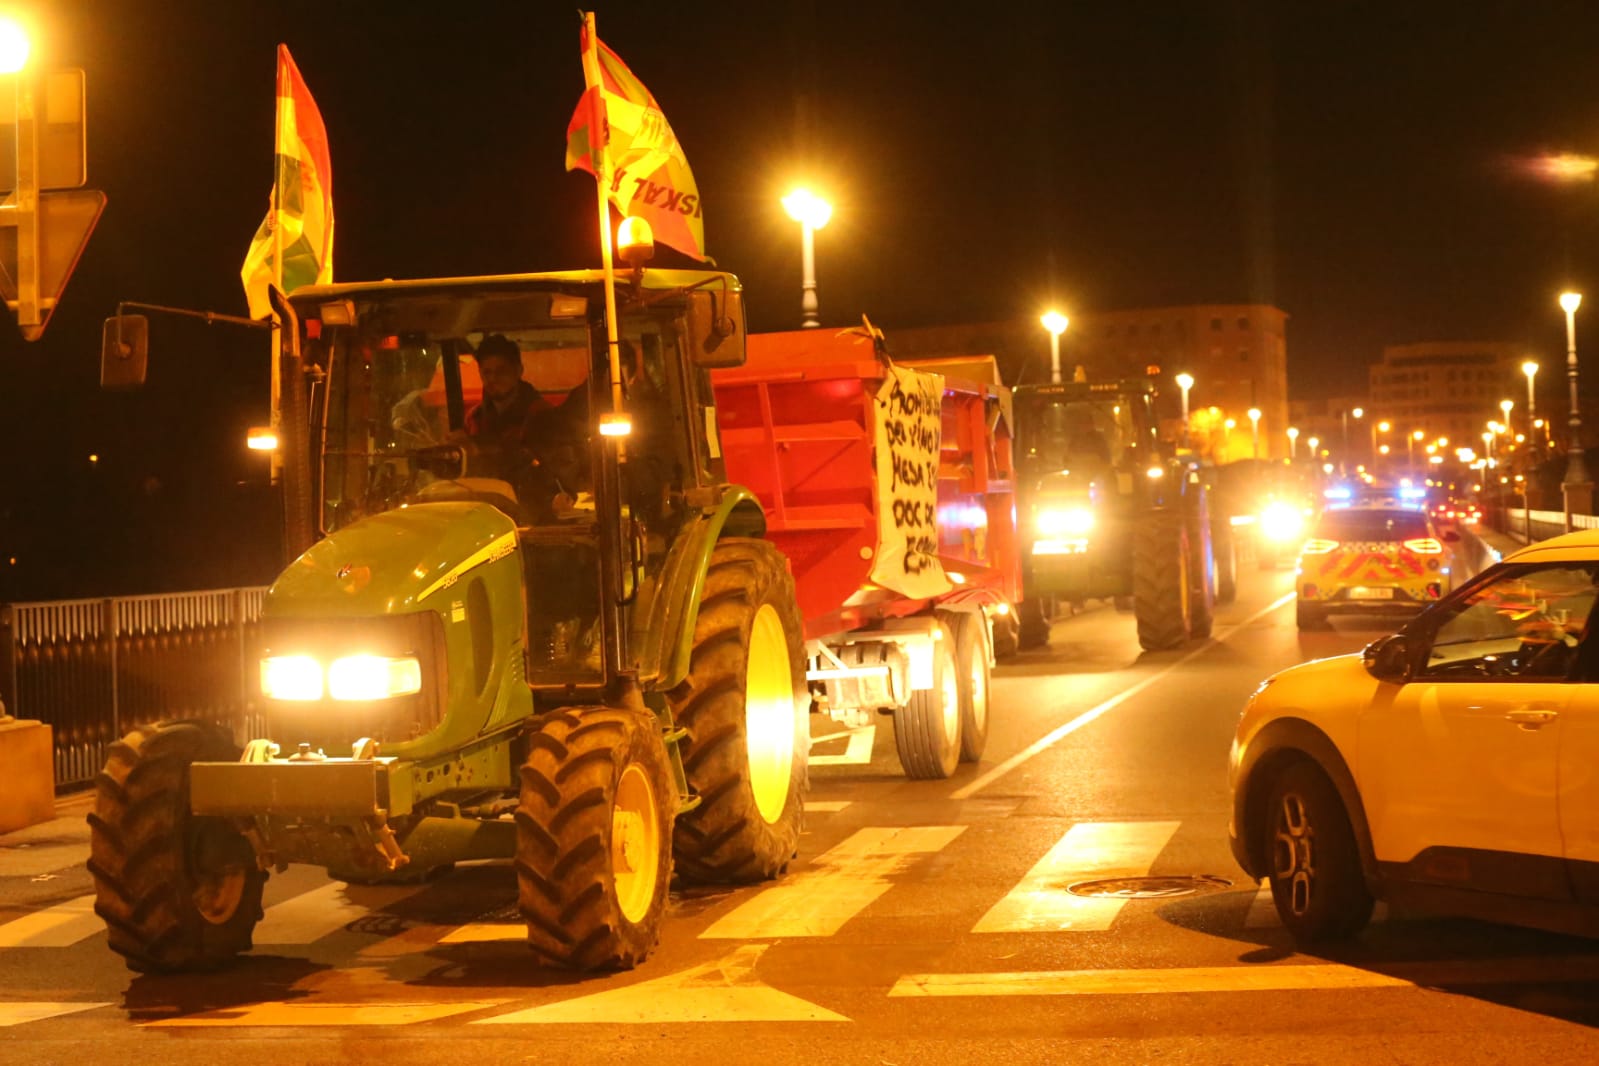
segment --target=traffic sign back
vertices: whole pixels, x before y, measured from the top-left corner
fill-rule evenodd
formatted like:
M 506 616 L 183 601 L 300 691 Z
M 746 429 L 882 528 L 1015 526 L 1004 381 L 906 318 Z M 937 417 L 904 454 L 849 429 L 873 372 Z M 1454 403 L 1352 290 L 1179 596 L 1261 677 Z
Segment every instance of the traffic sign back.
M 41 299 L 41 321 L 38 326 L 21 326 L 24 339 L 36 340 L 43 330 L 70 277 L 107 202 L 106 194 L 102 190 L 74 189 L 42 192 L 38 196 L 39 222 L 39 292 Z M 14 210 L 0 207 L 0 294 L 14 311 L 18 296 L 18 249 Z
M 84 70 L 68 69 L 48 72 L 42 76 L 41 93 L 36 108 L 38 144 L 38 189 L 67 189 L 80 187 L 86 182 Z M 16 98 L 14 92 L 4 91 L 8 78 L 0 75 L 0 194 L 17 188 L 16 123 Z

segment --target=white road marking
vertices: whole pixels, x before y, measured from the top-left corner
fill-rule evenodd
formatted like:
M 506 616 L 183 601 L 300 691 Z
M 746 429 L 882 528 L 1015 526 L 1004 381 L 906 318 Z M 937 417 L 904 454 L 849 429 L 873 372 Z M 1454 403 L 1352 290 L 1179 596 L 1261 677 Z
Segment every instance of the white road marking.
M 1172 672 L 1227 640 L 1240 630 L 1294 600 L 1295 592 L 1286 594 L 1245 620 L 1232 626 L 1224 634 L 1219 635 L 1133 686 L 1111 697 L 1060 726 L 1031 745 L 1000 763 L 950 795 L 958 800 L 968 798 L 1064 738 L 1143 691 Z
M 352 902 L 348 897 L 351 887 L 341 882 L 333 882 L 267 908 L 254 933 L 254 946 L 306 945 L 341 929 L 351 922 L 420 891 L 421 885 L 363 886 L 357 889 L 362 898 L 361 902 Z
M 1179 826 L 1179 822 L 1127 822 L 1123 823 L 1086 823 L 1073 826 L 1005 897 L 995 904 L 972 930 L 981 933 L 1108 929 L 1127 902 L 1126 898 L 1077 896 L 1066 891 L 1067 884 L 1103 878 L 1146 875 Z
M 806 812 L 823 813 L 837 813 L 850 806 L 852 801 L 821 801 L 807 800 L 804 805 Z
M 424 1002 L 396 1003 L 279 1001 L 252 1003 L 197 1014 L 144 1022 L 143 1027 L 199 1028 L 204 1027 L 323 1027 L 403 1025 L 436 1020 L 501 1006 L 510 1001 L 500 999 L 491 1001 Z
M 439 939 L 436 943 L 443 944 L 519 941 L 527 939 L 527 926 L 525 922 L 509 923 L 474 923 L 458 926 Z
M 14 1026 L 45 1019 L 115 1005 L 108 1002 L 0 1002 L 0 1028 Z
M 0 926 L 0 948 L 23 947 L 38 947 L 55 948 L 72 946 L 104 930 L 106 924 L 92 911 L 96 896 L 90 894 L 62 902 L 46 909 L 28 914 Z
M 1014 996 L 1023 995 L 1125 995 L 1405 988 L 1445 989 L 1468 986 L 1581 982 L 1599 980 L 1599 955 L 1589 955 L 1409 964 L 1402 967 L 1405 977 L 1338 964 L 1274 964 L 1132 970 L 1094 970 L 908 975 L 899 979 L 888 993 L 890 997 Z
M 810 765 L 864 765 L 870 763 L 875 739 L 876 725 L 869 725 L 857 730 L 850 731 L 846 734 L 836 734 L 812 740 L 813 746 L 820 741 L 834 739 L 845 735 L 849 737 L 845 752 L 837 755 L 825 755 L 811 754 L 808 760 Z
M 829 936 L 894 886 L 892 878 L 920 858 L 944 848 L 964 830 L 964 826 L 864 828 L 816 858 L 815 867 L 790 875 L 783 883 L 762 890 L 716 922 L 700 936 L 709 939 L 752 939 Z
M 770 945 L 742 945 L 727 956 L 696 968 L 620 988 L 480 1020 L 472 1024 L 531 1024 L 546 1023 L 637 1024 L 727 1022 L 848 1022 L 850 1018 L 766 985 L 755 976 L 756 963 Z

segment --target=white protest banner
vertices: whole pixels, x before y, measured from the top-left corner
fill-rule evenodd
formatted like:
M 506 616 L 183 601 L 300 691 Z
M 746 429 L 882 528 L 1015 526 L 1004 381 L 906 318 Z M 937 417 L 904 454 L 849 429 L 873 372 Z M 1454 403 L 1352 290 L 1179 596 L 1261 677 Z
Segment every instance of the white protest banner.
M 878 501 L 879 546 L 870 577 L 878 585 L 914 599 L 942 594 L 951 588 L 938 557 L 937 497 L 941 439 L 942 375 L 891 366 L 874 399 L 875 415 L 874 438 Z

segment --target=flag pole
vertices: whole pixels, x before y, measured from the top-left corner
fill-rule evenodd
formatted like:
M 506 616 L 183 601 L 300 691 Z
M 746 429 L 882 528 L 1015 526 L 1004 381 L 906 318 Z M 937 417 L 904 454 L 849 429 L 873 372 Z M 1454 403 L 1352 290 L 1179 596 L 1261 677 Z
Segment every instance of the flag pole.
M 270 203 L 270 223 L 273 235 L 272 283 L 282 290 L 283 244 L 279 213 L 282 171 L 281 155 L 284 143 L 285 46 L 280 44 L 276 57 L 273 181 Z M 276 485 L 281 481 L 283 468 L 283 443 L 281 439 L 282 368 L 281 363 L 281 323 L 274 311 L 270 336 L 270 404 L 269 421 L 274 438 L 279 444 L 270 451 L 270 482 Z
M 608 195 L 611 178 L 607 147 L 609 135 L 602 94 L 603 79 L 598 58 L 598 42 L 594 12 L 583 12 L 585 38 L 582 56 L 586 86 L 591 90 L 590 140 L 589 147 L 595 173 L 606 314 L 609 376 L 612 412 L 620 414 L 623 410 L 623 400 L 619 353 L 619 335 L 616 310 L 615 281 Z M 626 456 L 623 438 L 610 438 L 617 443 L 619 456 Z

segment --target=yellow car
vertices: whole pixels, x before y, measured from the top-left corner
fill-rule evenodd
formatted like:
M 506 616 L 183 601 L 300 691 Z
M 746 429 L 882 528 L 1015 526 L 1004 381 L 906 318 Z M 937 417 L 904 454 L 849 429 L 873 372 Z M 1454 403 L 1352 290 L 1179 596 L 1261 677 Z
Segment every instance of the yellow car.
M 1285 929 L 1301 944 L 1352 936 L 1365 926 L 1376 898 L 1423 911 L 1599 936 L 1599 708 L 1599 639 L 1592 621 L 1599 592 L 1599 530 L 1557 537 L 1515 552 L 1362 653 L 1318 660 L 1277 673 L 1249 698 L 1235 730 L 1228 773 L 1233 802 L 1229 831 L 1234 855 L 1250 876 L 1267 879 Z
M 1439 600 L 1451 590 L 1451 545 L 1461 540 L 1457 531 L 1437 531 L 1424 511 L 1397 507 L 1350 507 L 1324 511 L 1301 548 L 1296 579 L 1296 618 L 1300 629 L 1321 627 L 1331 613 L 1410 612 Z

